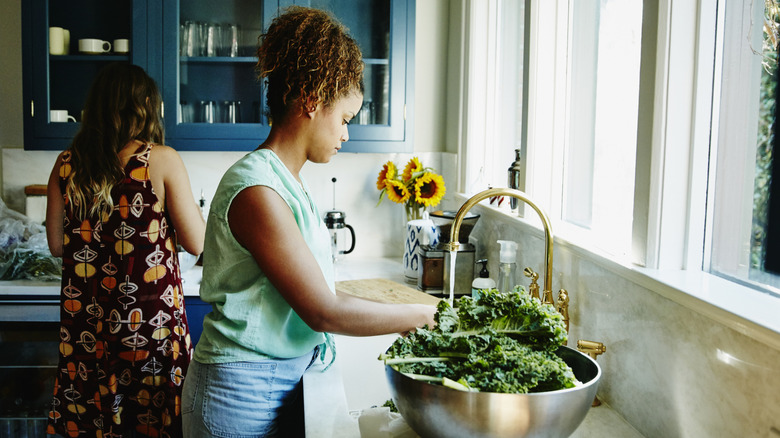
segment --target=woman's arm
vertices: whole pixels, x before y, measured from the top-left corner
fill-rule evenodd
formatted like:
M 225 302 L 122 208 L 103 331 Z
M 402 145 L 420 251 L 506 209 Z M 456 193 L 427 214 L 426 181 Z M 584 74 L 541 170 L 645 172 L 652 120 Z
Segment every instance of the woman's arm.
M 59 184 L 59 174 L 61 162 L 61 153 L 57 158 L 49 177 L 47 188 L 47 197 L 46 220 L 45 228 L 46 228 L 48 246 L 53 256 L 57 257 L 61 257 L 63 252 L 63 229 L 64 211 L 65 205 L 63 197 Z
M 205 221 L 192 193 L 189 177 L 183 162 L 177 152 L 168 146 L 156 145 L 152 150 L 149 160 L 150 174 L 153 186 L 158 195 L 164 202 L 177 233 L 179 244 L 188 252 L 198 256 L 203 250 L 205 234 Z
M 436 310 L 434 306 L 409 304 L 386 304 L 374 302 L 343 294 L 334 295 L 329 289 L 319 266 L 299 230 L 289 206 L 274 190 L 263 186 L 252 186 L 241 191 L 232 202 L 228 215 L 230 227 L 237 241 L 250 251 L 262 270 L 295 311 L 313 330 L 357 336 L 367 336 L 392 333 L 403 333 L 425 325 L 434 326 L 433 316 Z

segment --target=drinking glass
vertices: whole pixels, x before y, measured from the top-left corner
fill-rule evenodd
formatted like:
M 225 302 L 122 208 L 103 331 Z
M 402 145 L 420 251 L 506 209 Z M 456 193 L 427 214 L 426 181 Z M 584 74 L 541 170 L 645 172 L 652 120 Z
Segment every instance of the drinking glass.
M 198 121 L 202 123 L 215 123 L 215 102 L 210 100 L 211 101 L 200 101 L 200 117 Z
M 235 57 L 239 56 L 240 29 L 238 25 L 234 24 L 225 24 L 223 30 L 224 41 L 223 48 L 224 56 Z
M 240 123 L 240 101 L 223 101 L 221 111 L 221 122 L 226 123 Z
M 204 56 L 211 57 L 219 56 L 222 50 L 222 28 L 220 24 L 216 23 L 208 23 L 206 26 L 206 30 L 204 43 Z
M 192 105 L 186 101 L 181 101 L 180 104 L 179 123 L 192 123 L 194 120 L 194 110 Z
M 200 56 L 200 49 L 201 45 L 200 40 L 200 36 L 201 32 L 199 23 L 192 21 L 186 21 L 183 27 L 184 31 L 184 35 L 182 37 L 182 55 L 190 57 Z

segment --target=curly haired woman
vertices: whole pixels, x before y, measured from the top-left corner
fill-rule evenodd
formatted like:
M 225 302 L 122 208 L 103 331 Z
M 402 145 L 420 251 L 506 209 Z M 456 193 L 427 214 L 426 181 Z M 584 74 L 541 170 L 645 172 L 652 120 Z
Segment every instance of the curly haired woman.
M 182 435 L 180 414 L 182 383 L 190 362 L 192 349 L 184 306 L 177 243 L 193 255 L 202 252 L 205 224 L 194 198 L 185 167 L 174 149 L 161 145 L 164 135 L 159 113 L 160 96 L 154 81 L 140 67 L 126 63 L 111 63 L 99 71 L 88 94 L 82 124 L 69 149 L 60 154 L 52 170 L 48 184 L 46 226 L 48 243 L 52 254 L 63 258 L 61 302 L 60 355 L 47 433 L 73 437 L 176 437 Z
M 223 177 L 212 202 L 207 225 L 201 298 L 212 305 L 212 311 L 205 316 L 203 333 L 197 346 L 183 394 L 184 433 L 188 437 L 227 436 L 303 436 L 302 375 L 328 343 L 330 332 L 351 335 L 374 335 L 409 331 L 433 322 L 433 306 L 382 304 L 336 293 L 328 232 L 299 172 L 306 162 L 327 163 L 348 139 L 348 123 L 361 108 L 363 67 L 361 51 L 343 26 L 326 13 L 315 9 L 295 7 L 275 18 L 259 43 L 257 71 L 260 78 L 267 81 L 267 98 L 272 127 L 266 141 L 231 167 Z

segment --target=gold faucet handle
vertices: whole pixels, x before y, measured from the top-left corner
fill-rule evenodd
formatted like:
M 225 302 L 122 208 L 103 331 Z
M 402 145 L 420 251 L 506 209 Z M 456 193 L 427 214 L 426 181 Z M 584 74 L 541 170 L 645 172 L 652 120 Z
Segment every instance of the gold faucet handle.
M 539 292 L 540 287 L 537 282 L 538 278 L 539 277 L 537 273 L 533 271 L 531 267 L 527 267 L 523 270 L 524 276 L 531 278 L 532 282 L 529 286 L 529 294 L 534 298 L 541 299 Z
M 569 297 L 568 292 L 563 288 L 559 290 L 558 295 L 555 306 L 557 311 L 561 314 L 566 327 L 566 331 L 569 332 Z
M 606 352 L 606 347 L 603 343 L 594 341 L 582 340 L 578 340 L 577 345 L 577 349 L 582 352 L 589 355 L 595 362 L 597 356 Z M 592 403 L 591 407 L 596 407 L 601 405 L 601 400 L 597 397 L 595 397 Z
M 606 347 L 603 343 L 594 341 L 582 340 L 578 340 L 577 345 L 578 350 L 589 355 L 596 360 L 596 356 L 597 356 L 606 352 Z

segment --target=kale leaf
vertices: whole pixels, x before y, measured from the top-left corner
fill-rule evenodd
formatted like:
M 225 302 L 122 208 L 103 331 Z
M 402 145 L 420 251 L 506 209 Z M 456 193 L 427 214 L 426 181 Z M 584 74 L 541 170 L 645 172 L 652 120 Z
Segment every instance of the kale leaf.
M 496 289 L 485 291 L 476 299 L 467 296 L 460 298 L 456 310 L 446 300 L 439 303 L 436 316 L 436 328 L 425 327 L 398 339 L 380 358 L 397 370 L 414 378 L 441 383 L 447 386 L 463 390 L 514 393 L 540 392 L 574 387 L 576 380 L 570 368 L 553 352 L 568 340 L 564 323 L 560 314 L 550 305 L 545 305 L 523 292 L 500 293 Z

